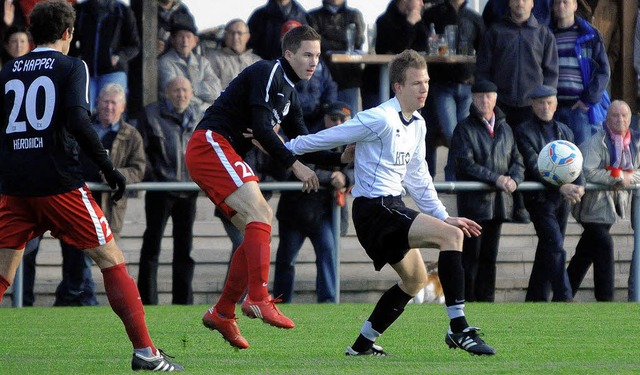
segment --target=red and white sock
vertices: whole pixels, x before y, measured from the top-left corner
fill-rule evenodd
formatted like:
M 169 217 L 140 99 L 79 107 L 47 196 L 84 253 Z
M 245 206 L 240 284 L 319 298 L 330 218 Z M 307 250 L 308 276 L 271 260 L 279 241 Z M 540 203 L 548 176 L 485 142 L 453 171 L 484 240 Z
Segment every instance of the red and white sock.
M 246 226 L 243 245 L 245 249 L 244 253 L 246 257 L 248 276 L 248 294 L 251 301 L 260 301 L 264 299 L 268 296 L 268 284 L 270 264 L 270 248 L 271 226 L 268 224 L 260 222 L 250 222 Z
M 234 252 L 230 262 L 228 276 L 226 281 L 220 298 L 216 304 L 216 311 L 220 314 L 228 318 L 234 317 L 236 303 L 239 301 L 247 287 L 248 278 L 247 262 L 243 245 L 242 243 Z

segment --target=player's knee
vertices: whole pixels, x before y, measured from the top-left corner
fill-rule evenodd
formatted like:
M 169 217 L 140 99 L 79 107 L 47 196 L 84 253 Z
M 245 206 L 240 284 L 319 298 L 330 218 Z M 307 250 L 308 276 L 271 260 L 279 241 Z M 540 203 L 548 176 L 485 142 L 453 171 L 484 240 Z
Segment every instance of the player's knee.
M 422 276 L 417 276 L 408 280 L 403 280 L 405 292 L 409 295 L 413 297 L 422 289 L 427 286 L 428 280 L 427 274 Z
M 453 226 L 449 226 L 446 231 L 446 233 L 443 233 L 442 242 L 440 245 L 440 250 L 457 250 L 461 251 L 464 238 L 464 234 L 461 229 Z

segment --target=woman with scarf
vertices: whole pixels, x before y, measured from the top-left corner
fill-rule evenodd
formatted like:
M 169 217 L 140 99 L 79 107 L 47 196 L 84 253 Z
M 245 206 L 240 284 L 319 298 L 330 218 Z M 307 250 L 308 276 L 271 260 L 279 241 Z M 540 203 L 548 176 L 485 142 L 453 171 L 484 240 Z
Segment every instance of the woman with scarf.
M 567 271 L 574 297 L 591 264 L 593 264 L 594 288 L 596 301 L 614 301 L 614 255 L 613 242 L 610 232 L 612 225 L 620 218 L 625 218 L 628 214 L 631 203 L 631 191 L 622 190 L 630 185 L 640 183 L 640 133 L 630 129 L 631 113 L 629 105 L 623 101 L 617 100 L 611 103 L 607 113 L 604 129 L 595 134 L 592 138 L 581 146 L 584 159 L 583 170 L 587 182 L 609 186 L 611 190 L 590 190 L 586 192 L 581 201 L 574 206 L 572 213 L 575 218 L 584 228 L 581 238 L 577 245 L 575 254 L 570 261 Z

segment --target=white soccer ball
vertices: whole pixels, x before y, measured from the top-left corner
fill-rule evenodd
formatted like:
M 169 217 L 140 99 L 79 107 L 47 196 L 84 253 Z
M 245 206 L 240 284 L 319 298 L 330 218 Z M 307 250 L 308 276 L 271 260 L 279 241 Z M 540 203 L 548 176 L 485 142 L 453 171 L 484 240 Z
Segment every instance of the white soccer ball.
M 559 186 L 575 181 L 579 176 L 582 171 L 583 161 L 583 157 L 578 147 L 574 144 L 568 141 L 562 140 L 557 140 L 549 143 L 543 147 L 538 156 L 537 163 L 538 170 L 542 178 L 552 184 Z

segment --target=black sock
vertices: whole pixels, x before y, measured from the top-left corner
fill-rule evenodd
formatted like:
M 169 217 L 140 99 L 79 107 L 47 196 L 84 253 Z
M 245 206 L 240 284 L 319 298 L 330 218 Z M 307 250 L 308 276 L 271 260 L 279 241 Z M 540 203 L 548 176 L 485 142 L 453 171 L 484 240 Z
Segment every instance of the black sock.
M 405 307 L 412 297 L 406 293 L 396 284 L 384 293 L 379 300 L 368 320 L 371 324 L 371 328 L 381 335 L 403 312 Z M 357 351 L 362 352 L 370 349 L 374 342 L 361 334 L 351 348 Z
M 465 300 L 464 297 L 464 272 L 462 264 L 462 253 L 459 251 L 450 251 L 446 250 L 440 252 L 438 263 L 438 272 L 445 297 L 445 304 L 450 311 L 449 306 L 464 305 Z M 457 333 L 461 331 L 469 326 L 463 313 L 463 315 L 451 319 L 450 326 L 452 332 Z M 458 306 L 461 310 L 463 306 Z M 450 310 L 455 311 L 455 308 Z

